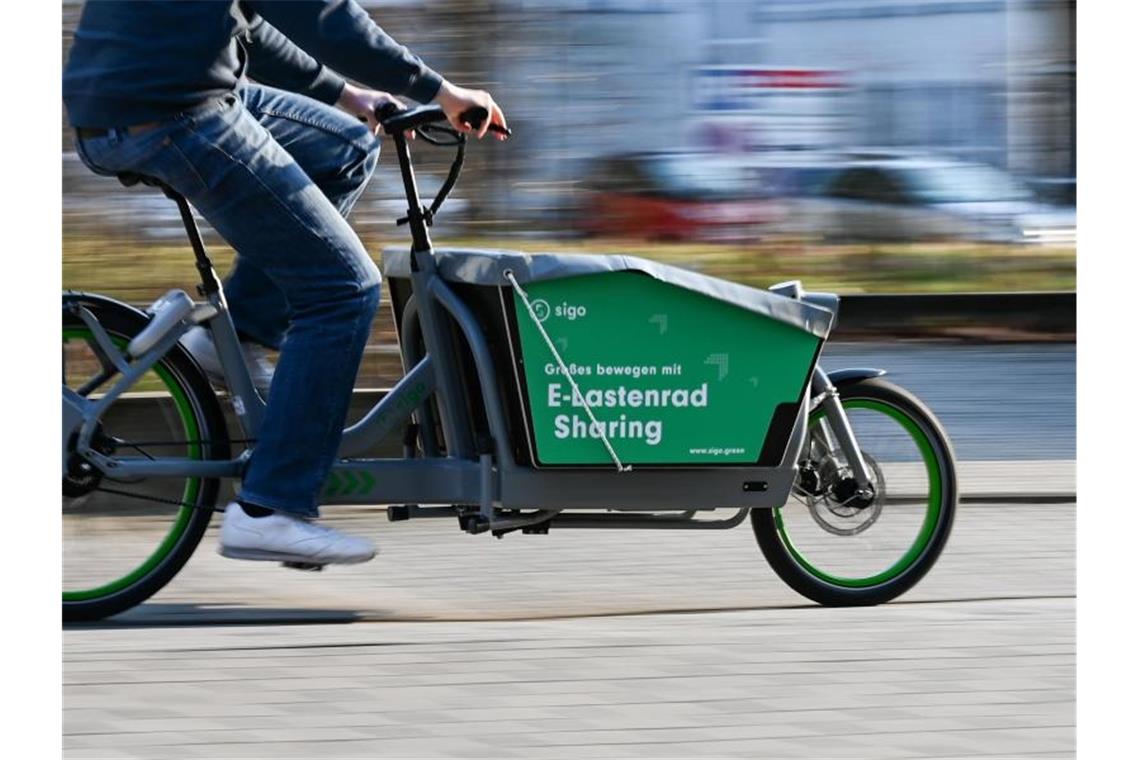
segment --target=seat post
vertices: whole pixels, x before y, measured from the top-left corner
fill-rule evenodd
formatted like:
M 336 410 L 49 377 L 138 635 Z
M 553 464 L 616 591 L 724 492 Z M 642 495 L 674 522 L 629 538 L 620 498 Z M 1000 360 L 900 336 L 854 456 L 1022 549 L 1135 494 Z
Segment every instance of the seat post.
M 202 281 L 201 290 L 203 296 L 208 297 L 221 292 L 221 283 L 213 267 L 212 261 L 206 251 L 202 237 L 189 204 L 185 197 L 166 184 L 159 185 L 164 194 L 176 202 L 193 251 L 195 255 L 196 265 Z

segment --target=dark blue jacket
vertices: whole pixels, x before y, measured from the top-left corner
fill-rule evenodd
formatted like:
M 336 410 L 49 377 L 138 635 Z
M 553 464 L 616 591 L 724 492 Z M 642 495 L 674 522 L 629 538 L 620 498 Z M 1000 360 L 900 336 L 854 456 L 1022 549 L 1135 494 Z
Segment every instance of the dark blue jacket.
M 171 118 L 193 106 L 232 91 L 245 74 L 262 83 L 305 94 L 330 104 L 336 101 L 345 85 L 340 73 L 373 88 L 427 102 L 435 96 L 442 79 L 379 28 L 354 0 L 87 0 L 63 76 L 63 96 L 72 126 L 96 128 L 126 126 Z

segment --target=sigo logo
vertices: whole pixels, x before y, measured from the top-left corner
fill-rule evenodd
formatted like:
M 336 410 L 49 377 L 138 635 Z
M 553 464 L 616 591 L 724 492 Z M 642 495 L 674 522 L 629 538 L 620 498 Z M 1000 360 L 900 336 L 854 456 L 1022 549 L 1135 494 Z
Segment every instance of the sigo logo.
M 540 323 L 548 320 L 552 314 L 556 317 L 572 321 L 583 318 L 587 315 L 587 307 L 580 305 L 576 305 L 563 302 L 557 305 L 553 309 L 545 299 L 537 299 L 530 303 L 534 315 Z
M 572 321 L 585 317 L 588 311 L 585 306 L 571 304 L 564 302 L 555 307 L 554 312 L 556 316 Z
M 540 322 L 544 322 L 549 318 L 551 311 L 550 307 L 547 301 L 540 299 L 532 302 L 531 306 L 534 315 Z

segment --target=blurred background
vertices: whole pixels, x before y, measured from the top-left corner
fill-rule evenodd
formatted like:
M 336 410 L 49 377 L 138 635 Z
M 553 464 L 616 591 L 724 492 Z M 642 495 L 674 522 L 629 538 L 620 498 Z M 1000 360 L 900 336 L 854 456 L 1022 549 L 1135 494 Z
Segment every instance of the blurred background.
M 782 2 L 635 0 L 362 0 L 379 24 L 452 80 L 492 91 L 517 134 L 509 144 L 483 144 L 470 151 L 464 177 L 437 221 L 436 244 L 638 254 L 763 287 L 790 277 L 843 293 L 983 292 L 1069 290 L 1075 287 L 1075 2 L 1064 0 L 789 0 Z M 150 188 L 127 189 L 88 172 L 73 154 L 71 130 L 62 125 L 64 285 L 101 291 L 144 304 L 169 288 L 193 286 L 195 274 L 174 205 Z M 373 253 L 408 238 L 392 221 L 405 210 L 397 171 L 384 158 L 351 221 Z M 388 313 L 380 319 L 357 385 L 387 386 L 399 371 Z M 420 144 L 414 148 L 423 191 L 435 191 L 450 155 Z M 65 58 L 82 2 L 63 3 L 63 51 Z M 223 269 L 231 254 L 220 240 L 210 238 Z

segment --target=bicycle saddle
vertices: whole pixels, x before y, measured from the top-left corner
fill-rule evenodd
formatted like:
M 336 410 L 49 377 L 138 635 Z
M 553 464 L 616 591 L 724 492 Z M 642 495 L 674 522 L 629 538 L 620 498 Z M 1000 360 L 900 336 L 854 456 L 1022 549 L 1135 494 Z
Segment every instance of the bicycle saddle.
M 177 199 L 181 197 L 179 193 L 156 177 L 133 172 L 119 172 L 114 175 L 124 186 L 129 187 L 139 184 L 155 187 L 161 190 L 168 198 Z
M 133 172 L 121 172 L 115 174 L 118 180 L 125 186 L 129 187 L 140 183 L 151 186 L 160 187 L 164 186 L 161 181 L 154 177 Z

